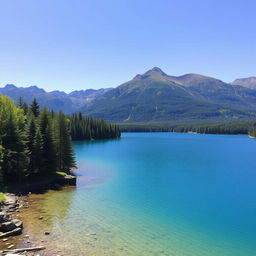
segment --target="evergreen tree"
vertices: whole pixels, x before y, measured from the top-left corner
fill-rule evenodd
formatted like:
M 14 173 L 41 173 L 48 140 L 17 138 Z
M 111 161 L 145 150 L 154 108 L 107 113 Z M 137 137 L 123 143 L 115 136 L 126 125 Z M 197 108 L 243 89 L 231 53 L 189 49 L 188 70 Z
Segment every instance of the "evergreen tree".
M 44 174 L 48 174 L 53 173 L 57 170 L 56 153 L 55 145 L 54 140 L 52 126 L 48 111 L 44 108 L 41 112 L 40 114 L 39 121 L 40 131 L 42 139 L 42 154 L 43 170 Z
M 38 128 L 35 135 L 34 144 L 34 154 L 33 158 L 35 163 L 36 163 L 35 170 L 35 175 L 42 175 L 44 170 L 43 165 L 42 156 L 43 158 L 43 142 L 41 134 L 40 129 Z
M 38 104 L 35 98 L 28 109 L 27 105 L 21 97 L 19 100 L 18 107 L 16 107 L 13 101 L 7 96 L 0 95 L 0 183 L 11 182 L 20 182 L 26 179 L 54 174 L 58 170 L 68 170 L 76 166 L 71 139 L 71 134 L 73 139 L 84 140 L 114 138 L 120 137 L 120 132 L 119 127 L 101 120 L 97 120 L 90 118 L 84 118 L 81 113 L 75 114 L 70 117 L 66 116 L 62 113 L 49 112 L 45 107 L 40 113 Z
M 40 113 L 40 108 L 38 103 L 36 99 L 34 98 L 31 104 L 30 103 L 30 108 L 35 117 L 38 117 Z
M 79 114 L 73 114 L 70 118 L 70 130 L 71 136 L 73 140 L 85 140 L 98 139 L 102 139 L 119 138 L 120 136 L 120 131 L 118 126 L 113 124 L 110 124 L 102 120 L 96 120 L 92 118 L 84 118 L 81 113 L 77 113 Z
M 25 144 L 25 140 L 24 135 L 18 128 L 17 124 L 14 119 L 12 115 L 10 115 L 6 127 L 5 131 L 5 136 L 2 137 L 2 146 L 4 147 L 4 151 L 3 162 L 2 166 L 5 180 L 14 181 L 21 181 L 27 175 L 27 171 L 28 159 L 26 154 L 27 152 Z
M 59 112 L 56 117 L 55 120 L 55 126 L 54 128 L 56 145 L 57 149 L 58 169 L 63 170 L 67 170 L 72 167 L 76 167 L 75 162 L 71 140 L 69 128 L 68 121 L 64 114 L 61 112 Z
M 23 109 L 25 116 L 28 112 L 28 106 L 26 102 L 24 101 L 22 97 L 19 97 L 18 106 L 20 109 Z
M 39 142 L 37 136 L 39 136 L 38 134 L 38 130 L 36 124 L 34 116 L 32 115 L 29 120 L 27 126 L 27 145 L 29 161 L 28 170 L 28 176 L 32 177 L 35 176 L 40 173 L 40 169 L 41 167 L 39 163 L 38 154 L 42 155 L 41 154 L 42 146 L 42 142 L 41 141 L 41 145 L 38 145 Z M 39 150 L 40 152 L 37 151 Z

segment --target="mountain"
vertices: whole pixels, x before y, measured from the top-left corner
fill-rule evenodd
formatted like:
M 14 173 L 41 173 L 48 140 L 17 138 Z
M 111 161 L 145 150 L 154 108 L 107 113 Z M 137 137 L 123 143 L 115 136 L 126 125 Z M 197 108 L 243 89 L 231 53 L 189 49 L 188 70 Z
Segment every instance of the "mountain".
M 241 120 L 256 119 L 256 91 L 240 86 L 233 86 L 217 79 L 197 74 L 188 74 L 181 76 L 170 76 L 164 73 L 160 68 L 156 67 L 141 75 L 137 75 L 131 80 L 104 94 L 96 99 L 90 105 L 86 105 L 80 110 L 86 115 L 107 120 L 113 122 L 160 122 L 178 120 L 231 120 Z
M 79 90 L 68 93 L 60 91 L 47 92 L 43 89 L 33 86 L 26 88 L 18 87 L 10 84 L 0 89 L 0 93 L 4 94 L 9 96 L 17 102 L 20 96 L 29 104 L 34 97 L 38 100 L 41 106 L 45 106 L 56 111 L 61 110 L 68 114 L 77 111 L 81 111 L 85 115 L 113 122 L 128 123 L 143 122 L 167 122 L 174 121 L 178 122 L 205 121 L 225 121 L 248 120 L 256 120 L 256 90 L 251 89 L 254 79 L 252 78 L 236 80 L 231 84 L 226 83 L 218 79 L 197 74 L 188 74 L 181 76 L 170 76 L 157 67 L 154 67 L 143 74 L 139 74 L 129 81 L 122 84 L 115 88 Z
M 248 78 L 242 78 L 234 80 L 231 84 L 232 85 L 239 85 L 247 88 L 254 89 L 255 91 L 256 87 L 256 77 L 250 77 Z
M 21 87 L 17 87 L 11 84 L 7 84 L 4 88 L 0 88 L 0 93 L 11 97 L 14 101 L 18 102 L 20 96 L 29 104 L 35 97 L 43 108 L 45 106 L 49 109 L 56 111 L 62 110 L 64 112 L 68 114 L 77 111 L 82 107 L 87 104 L 89 104 L 98 97 L 102 96 L 107 91 L 111 90 L 111 88 L 102 89 L 96 90 L 92 89 L 77 91 L 72 92 L 68 94 L 61 91 L 57 91 L 47 92 L 43 89 L 36 87 L 38 86 L 33 86 L 25 88 Z

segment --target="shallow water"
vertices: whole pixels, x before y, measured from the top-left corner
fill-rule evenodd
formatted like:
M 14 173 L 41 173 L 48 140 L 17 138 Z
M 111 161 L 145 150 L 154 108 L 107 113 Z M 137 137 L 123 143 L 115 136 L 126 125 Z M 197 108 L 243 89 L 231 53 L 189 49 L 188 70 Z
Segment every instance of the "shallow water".
M 217 256 L 246 256 L 256 255 L 256 141 L 245 136 L 206 135 L 163 133 L 125 133 L 120 140 L 93 142 L 78 142 L 74 144 L 79 167 L 77 188 L 67 188 L 60 191 L 51 191 L 42 195 L 33 195 L 30 209 L 24 210 L 25 233 L 41 239 L 48 249 L 45 253 L 52 252 L 58 252 L 62 255 L 134 255 Z M 44 236 L 44 231 L 51 231 L 49 236 Z M 39 215 L 44 218 L 39 220 Z

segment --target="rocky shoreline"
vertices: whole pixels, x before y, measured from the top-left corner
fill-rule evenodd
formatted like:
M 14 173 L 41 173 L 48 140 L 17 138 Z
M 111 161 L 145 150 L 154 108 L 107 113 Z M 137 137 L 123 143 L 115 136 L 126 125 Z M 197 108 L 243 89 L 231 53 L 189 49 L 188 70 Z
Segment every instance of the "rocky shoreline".
M 5 198 L 6 198 L 5 202 L 0 206 L 1 209 L 0 214 L 0 239 L 5 238 L 10 236 L 19 235 L 22 233 L 23 224 L 22 221 L 14 217 L 14 213 L 18 213 L 20 208 L 23 207 L 22 203 L 23 202 L 18 200 L 18 197 L 13 194 L 5 194 Z
M 19 192 L 13 193 L 6 193 L 4 202 L 0 204 L 0 255 L 13 255 L 17 256 L 30 255 L 41 255 L 36 251 L 46 249 L 43 247 L 32 247 L 31 243 L 30 246 L 25 248 L 16 248 L 15 240 L 12 240 L 17 236 L 21 235 L 23 230 L 23 223 L 20 217 L 20 210 L 23 208 L 29 208 L 28 198 L 31 193 L 26 190 L 30 188 L 32 192 L 53 189 L 59 189 L 63 186 L 76 186 L 76 176 L 69 174 L 65 176 L 56 176 L 52 179 L 39 182 L 25 184 L 25 186 L 16 188 Z M 49 235 L 49 232 L 45 231 L 45 235 Z M 25 235 L 25 238 L 29 238 L 29 235 Z M 23 192 L 26 196 L 21 196 Z M 24 254 L 15 254 L 17 253 L 26 253 Z

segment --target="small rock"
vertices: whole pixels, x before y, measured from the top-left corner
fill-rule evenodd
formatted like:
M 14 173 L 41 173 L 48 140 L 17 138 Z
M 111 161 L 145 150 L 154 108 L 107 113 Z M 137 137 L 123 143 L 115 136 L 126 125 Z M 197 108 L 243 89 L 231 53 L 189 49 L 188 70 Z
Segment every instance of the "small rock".
M 23 256 L 19 254 L 15 254 L 9 253 L 5 256 Z
M 28 238 L 29 238 L 29 235 L 26 235 L 23 237 Z
M 45 234 L 46 235 L 50 235 L 50 232 L 46 231 Z
M 38 219 L 41 220 L 43 219 L 43 216 L 39 216 Z
M 16 228 L 22 228 L 23 226 L 23 225 L 22 221 L 21 221 L 17 219 L 13 219 L 12 222 L 15 224 Z
M 14 247 L 14 244 L 10 245 L 6 248 L 9 249 L 10 249 Z
M 11 230 L 15 229 L 16 226 L 15 225 L 12 221 L 10 221 L 2 223 L 1 228 L 1 230 L 0 231 L 5 232 L 11 231 Z
M 5 242 L 9 240 L 8 239 L 6 238 L 1 241 Z

